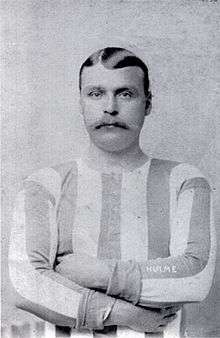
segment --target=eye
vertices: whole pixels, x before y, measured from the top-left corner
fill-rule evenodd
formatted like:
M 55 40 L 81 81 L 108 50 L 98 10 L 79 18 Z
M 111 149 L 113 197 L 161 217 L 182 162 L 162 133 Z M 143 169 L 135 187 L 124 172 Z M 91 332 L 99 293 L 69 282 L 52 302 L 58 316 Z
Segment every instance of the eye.
M 92 98 L 94 99 L 98 99 L 102 97 L 103 93 L 102 91 L 98 90 L 93 90 L 89 92 L 88 93 L 87 95 Z
M 123 98 L 124 99 L 129 99 L 133 97 L 135 95 L 130 91 L 124 91 L 120 93 L 119 92 L 119 97 Z

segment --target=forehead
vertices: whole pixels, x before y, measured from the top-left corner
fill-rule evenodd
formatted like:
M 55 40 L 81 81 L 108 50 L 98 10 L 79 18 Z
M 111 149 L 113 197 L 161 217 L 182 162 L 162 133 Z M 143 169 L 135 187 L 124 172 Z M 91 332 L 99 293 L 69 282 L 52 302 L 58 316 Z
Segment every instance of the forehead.
M 114 69 L 109 69 L 105 68 L 102 64 L 99 63 L 93 66 L 84 68 L 82 74 L 82 79 L 81 83 L 82 89 L 86 87 L 100 87 L 109 88 L 128 87 L 143 88 L 143 80 L 144 74 L 141 68 L 135 66 L 131 66 L 122 68 Z

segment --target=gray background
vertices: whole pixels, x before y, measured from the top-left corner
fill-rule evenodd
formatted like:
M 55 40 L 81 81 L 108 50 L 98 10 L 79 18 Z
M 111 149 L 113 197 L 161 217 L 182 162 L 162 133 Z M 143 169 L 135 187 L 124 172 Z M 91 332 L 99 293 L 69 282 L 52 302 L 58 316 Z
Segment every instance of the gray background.
M 154 156 L 188 162 L 200 167 L 209 178 L 214 190 L 215 204 L 215 221 L 219 240 L 220 236 L 220 121 L 217 109 L 217 84 L 219 73 L 217 61 L 220 8 L 219 2 L 198 0 L 184 1 L 173 0 L 125 1 L 77 1 L 41 1 L 9 0 L 1 2 L 3 23 L 2 32 L 3 71 L 2 76 L 3 117 L 2 121 L 3 147 L 2 158 L 3 198 L 2 256 L 3 296 L 2 319 L 4 325 L 25 320 L 29 316 L 14 309 L 11 304 L 12 293 L 8 279 L 7 263 L 8 241 L 10 230 L 13 202 L 16 194 L 20 188 L 22 178 L 39 168 L 67 161 L 78 155 L 87 145 L 87 138 L 79 112 L 78 99 L 78 72 L 81 62 L 92 52 L 98 48 L 108 45 L 121 45 L 136 48 L 149 66 L 153 96 L 153 112 L 146 120 L 142 136 L 142 145 L 145 151 Z M 218 252 L 216 277 L 209 298 L 201 304 L 188 306 L 188 324 L 190 335 L 199 336 L 220 336 L 219 314 L 220 310 L 220 256 Z

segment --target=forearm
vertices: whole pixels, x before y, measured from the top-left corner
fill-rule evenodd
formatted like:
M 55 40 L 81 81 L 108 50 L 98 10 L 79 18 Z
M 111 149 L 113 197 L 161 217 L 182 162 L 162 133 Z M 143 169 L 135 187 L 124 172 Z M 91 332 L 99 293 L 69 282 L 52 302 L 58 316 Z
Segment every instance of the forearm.
M 138 303 L 142 304 L 156 303 L 191 302 L 203 300 L 207 295 L 211 286 L 214 271 L 215 257 L 215 235 L 213 221 L 211 215 L 211 200 L 210 189 L 206 181 L 202 179 L 194 180 L 190 180 L 184 184 L 178 197 L 178 203 L 172 225 L 170 243 L 170 248 L 171 256 L 158 258 L 151 260 L 136 262 L 118 262 L 110 278 L 107 293 L 110 294 L 128 294 L 130 289 L 135 297 L 135 288 L 132 289 L 130 281 L 137 279 L 141 285 L 141 293 L 136 292 L 136 296 L 139 300 Z M 130 279 L 127 272 L 134 263 L 140 270 L 139 274 L 132 273 Z M 186 233 L 187 237 L 177 238 L 175 234 L 177 227 L 180 235 Z
M 93 300 L 90 296 L 93 292 L 83 287 L 63 276 L 53 270 L 53 263 L 54 259 L 50 257 L 51 251 L 50 222 L 51 218 L 49 216 L 56 211 L 51 204 L 51 214 L 50 211 L 50 201 L 45 191 L 32 183 L 26 192 L 23 191 L 19 194 L 15 204 L 14 217 L 14 222 L 11 233 L 9 253 L 9 268 L 10 278 L 16 292 L 15 305 L 19 308 L 32 313 L 36 315 L 44 320 L 49 321 L 57 325 L 66 326 L 77 328 L 84 328 L 84 321 L 86 320 L 88 328 L 102 328 L 103 324 L 101 321 L 111 309 L 114 303 L 114 299 L 105 295 L 107 301 L 95 312 L 89 313 L 88 308 L 92 306 Z M 89 327 L 90 323 L 95 326 Z
M 132 302 L 144 305 L 170 303 L 179 303 L 199 301 L 205 298 L 210 288 L 213 276 L 215 256 L 215 236 L 213 226 L 210 215 L 210 192 L 206 182 L 202 182 L 203 186 L 197 189 L 192 193 L 190 188 L 179 197 L 179 203 L 177 211 L 175 224 L 179 227 L 189 227 L 188 238 L 186 241 L 186 247 L 182 254 L 180 250 L 178 255 L 173 252 L 171 247 L 172 256 L 143 261 L 104 261 L 98 260 L 87 263 L 85 258 L 85 264 L 77 263 L 78 258 L 73 256 L 71 265 L 71 257 L 67 268 L 70 279 L 78 278 L 79 284 L 96 289 L 107 290 L 107 294 L 120 298 L 126 299 Z M 85 273 L 84 280 L 80 281 L 83 272 Z M 78 273 L 79 266 L 83 269 L 82 273 Z M 88 263 L 90 271 L 86 275 Z M 171 236 L 171 242 L 175 242 Z M 190 213 L 191 217 L 186 216 Z

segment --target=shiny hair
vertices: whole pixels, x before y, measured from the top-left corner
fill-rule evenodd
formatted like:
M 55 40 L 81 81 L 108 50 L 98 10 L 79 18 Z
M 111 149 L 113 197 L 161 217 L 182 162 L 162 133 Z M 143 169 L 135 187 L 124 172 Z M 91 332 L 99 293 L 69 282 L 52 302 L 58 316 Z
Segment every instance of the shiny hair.
M 127 49 L 116 47 L 106 47 L 95 52 L 87 58 L 81 66 L 79 74 L 79 88 L 81 92 L 82 73 L 84 68 L 93 66 L 100 62 L 105 68 L 110 69 L 115 69 L 127 67 L 132 66 L 136 66 L 142 69 L 144 76 L 144 90 L 149 102 L 151 101 L 151 93 L 149 88 L 150 86 L 148 73 L 148 69 L 145 63 L 133 53 Z

